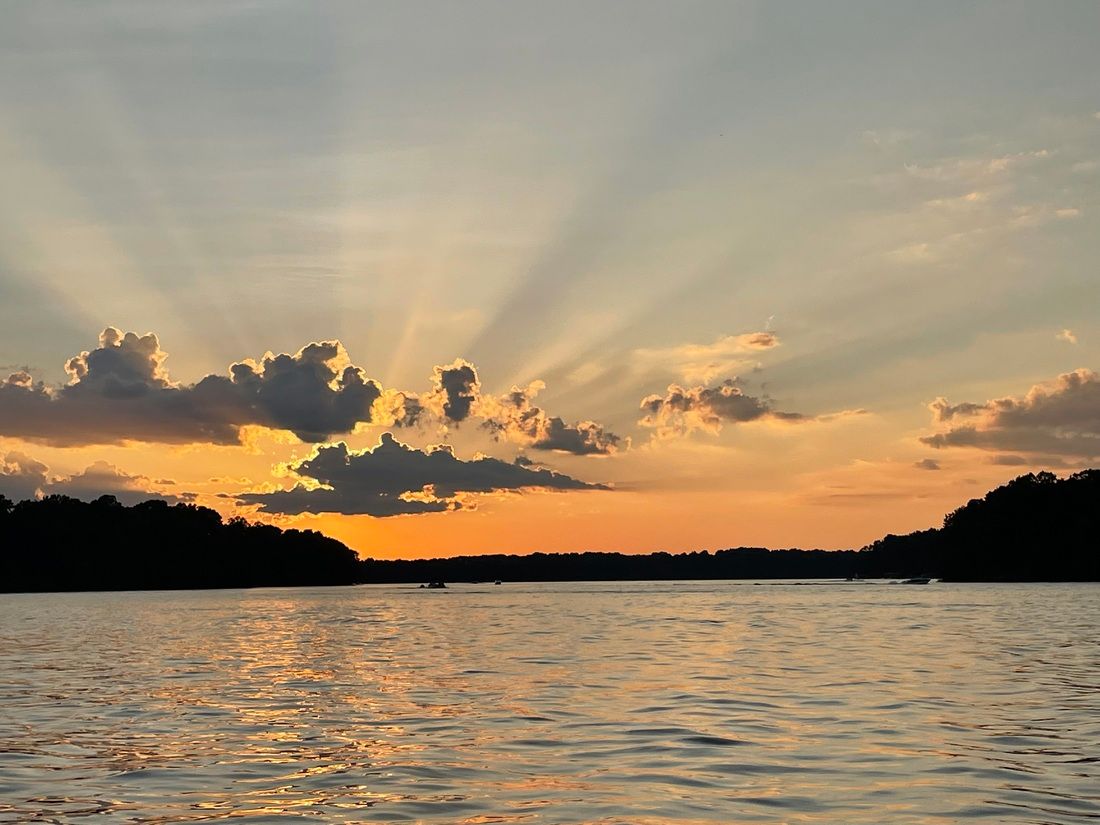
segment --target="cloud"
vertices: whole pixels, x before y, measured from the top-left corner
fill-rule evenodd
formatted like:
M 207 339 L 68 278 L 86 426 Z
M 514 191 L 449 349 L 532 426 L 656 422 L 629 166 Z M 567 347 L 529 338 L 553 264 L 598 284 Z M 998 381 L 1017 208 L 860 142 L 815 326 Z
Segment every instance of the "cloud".
M 719 375 L 734 373 L 754 364 L 746 356 L 769 350 L 781 345 L 777 333 L 765 331 L 723 336 L 708 344 L 689 343 L 667 348 L 634 350 L 634 358 L 646 367 L 670 369 L 680 374 L 685 381 L 707 383 Z
M 133 442 L 241 444 L 247 440 L 247 428 L 258 427 L 292 432 L 300 441 L 316 443 L 353 431 L 360 423 L 403 428 L 437 422 L 445 428 L 474 418 L 496 435 L 535 449 L 590 455 L 608 455 L 627 442 L 589 420 L 571 424 L 530 403 L 542 383 L 501 396 L 484 394 L 475 365 L 461 359 L 433 369 L 431 390 L 421 394 L 384 388 L 353 363 L 340 341 L 311 342 L 294 354 L 266 354 L 259 362 L 248 359 L 230 365 L 228 375 L 210 374 L 194 384 L 173 383 L 164 364 L 168 358 L 155 334 L 138 335 L 109 327 L 101 334 L 98 346 L 66 361 L 69 384 L 51 388 L 22 369 L 0 380 L 0 434 L 62 446 Z
M 104 461 L 97 461 L 81 472 L 63 477 L 50 477 L 48 465 L 19 452 L 9 452 L 0 459 L 0 494 L 14 501 L 32 499 L 40 495 L 60 494 L 84 500 L 92 500 L 103 495 L 114 495 L 121 502 L 128 505 L 155 498 L 175 503 L 188 498 L 159 492 L 151 488 L 161 485 L 174 483 L 168 480 L 154 480 L 142 475 L 129 474 Z
M 82 472 L 58 479 L 43 488 L 43 494 L 60 494 L 84 500 L 92 500 L 103 495 L 112 495 L 122 503 L 129 506 L 151 499 L 161 499 L 175 504 L 191 497 L 166 494 L 149 488 L 164 481 L 155 481 L 143 475 L 132 475 L 105 461 L 96 461 Z
M 911 177 L 923 180 L 952 183 L 965 182 L 971 183 L 1002 175 L 1017 168 L 1050 158 L 1054 154 L 1045 148 L 990 157 L 967 157 L 947 159 L 932 165 L 906 164 L 905 171 Z
M 794 424 L 815 422 L 825 423 L 867 414 L 865 409 L 844 410 L 813 416 L 773 409 L 771 399 L 746 394 L 738 384 L 738 378 L 731 378 L 716 386 L 697 386 L 686 388 L 677 384 L 669 384 L 665 395 L 653 394 L 641 399 L 640 408 L 644 413 L 638 424 L 653 430 L 657 438 L 664 438 L 688 435 L 698 429 L 717 435 L 725 423 L 742 423 L 763 420 Z
M 546 385 L 541 381 L 534 381 L 525 388 L 513 386 L 510 392 L 500 395 L 484 393 L 475 365 L 457 358 L 451 365 L 433 367 L 432 391 L 419 396 L 404 393 L 400 401 L 392 401 L 381 417 L 397 426 L 423 425 L 434 419 L 445 426 L 475 419 L 495 437 L 535 449 L 583 455 L 608 455 L 628 444 L 627 440 L 607 431 L 596 422 L 587 420 L 569 424 L 559 417 L 550 415 L 531 401 Z
M 1055 468 L 1062 469 L 1077 466 L 1077 463 L 1070 463 L 1061 458 L 1053 456 L 1040 456 L 1028 457 L 1010 454 L 999 454 L 990 458 L 988 463 L 999 466 L 1042 466 L 1049 469 Z
M 13 501 L 18 501 L 35 498 L 38 490 L 47 483 L 48 466 L 20 452 L 12 451 L 0 457 L 0 494 Z
M 313 456 L 290 466 L 292 473 L 306 482 L 286 491 L 238 494 L 236 498 L 243 504 L 259 504 L 262 511 L 282 514 L 317 513 L 365 514 L 378 517 L 448 511 L 463 508 L 462 495 L 538 489 L 551 490 L 608 490 L 606 485 L 588 483 L 545 469 L 533 469 L 521 462 L 511 463 L 488 457 L 481 457 L 466 461 L 457 458 L 451 447 L 442 445 L 419 450 L 401 443 L 389 432 L 382 434 L 379 444 L 371 450 L 351 451 L 343 442 L 317 448 Z
M 914 468 L 931 471 L 937 471 L 941 469 L 940 463 L 933 459 L 925 458 L 914 463 Z
M 696 430 L 718 433 L 724 423 L 752 421 L 765 418 L 787 421 L 798 421 L 805 418 L 800 414 L 772 410 L 769 400 L 745 394 L 734 379 L 728 379 L 717 387 L 698 386 L 687 388 L 674 384 L 669 385 L 665 395 L 653 394 L 641 400 L 640 408 L 646 413 L 638 424 L 655 430 L 659 437 L 688 434 Z
M 483 426 L 497 437 L 536 449 L 569 453 L 579 455 L 610 455 L 627 442 L 593 421 L 583 421 L 569 425 L 561 417 L 551 416 L 531 401 L 546 386 L 542 381 L 536 381 L 523 388 L 515 387 L 508 393 L 498 397 L 488 396 L 480 399 L 476 412 L 483 420 Z
M 434 387 L 431 396 L 439 399 L 439 407 L 444 418 L 455 423 L 463 421 L 469 416 L 471 408 L 480 395 L 481 384 L 475 366 L 462 359 L 456 359 L 451 365 L 434 367 L 433 381 Z
M 1001 452 L 1076 457 L 1088 460 L 1100 455 L 1100 374 L 1084 368 L 1058 376 L 1055 380 L 1035 385 L 1024 396 L 999 398 L 982 403 L 966 402 L 955 406 L 939 397 L 929 405 L 935 423 L 951 424 L 946 430 L 921 438 L 922 442 L 936 448 L 968 447 Z
M 1078 343 L 1078 339 L 1075 333 L 1067 328 L 1061 330 L 1056 336 L 1057 339 L 1064 342 L 1076 345 Z
M 984 404 L 965 402 L 954 405 L 950 404 L 946 398 L 938 397 L 928 405 L 929 409 L 933 414 L 933 421 L 939 423 L 953 420 L 957 417 L 973 416 L 979 414 L 986 408 Z
M 71 358 L 65 365 L 71 382 L 56 389 L 34 381 L 26 371 L 14 373 L 0 384 L 0 433 L 63 446 L 138 441 L 169 443 L 241 444 L 241 427 L 252 425 L 292 431 L 302 441 L 317 441 L 352 430 L 357 423 L 371 420 L 371 407 L 381 394 L 381 387 L 348 361 L 346 351 L 338 341 L 311 343 L 294 354 L 267 354 L 259 363 L 248 360 L 231 365 L 228 376 L 210 374 L 194 385 L 173 384 L 164 366 L 167 356 L 153 333 L 140 336 L 108 327 L 101 335 L 98 348 Z

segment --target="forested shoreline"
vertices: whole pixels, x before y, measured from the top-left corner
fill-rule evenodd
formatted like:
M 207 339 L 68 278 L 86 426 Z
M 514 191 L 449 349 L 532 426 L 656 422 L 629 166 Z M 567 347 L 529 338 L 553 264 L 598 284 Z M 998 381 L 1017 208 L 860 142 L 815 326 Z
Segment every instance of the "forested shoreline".
M 901 535 L 888 535 L 859 550 L 733 548 L 709 552 L 630 554 L 602 552 L 472 555 L 432 559 L 359 559 L 347 545 L 314 531 L 288 530 L 235 518 L 226 521 L 210 508 L 152 500 L 127 508 L 108 495 L 88 503 L 59 495 L 14 503 L 0 496 L 0 592 L 219 588 L 436 582 L 724 579 L 777 579 L 882 578 L 928 576 L 956 581 L 1100 581 L 1100 470 L 1088 470 L 1060 479 L 1051 473 L 1025 474 L 946 515 L 942 527 Z

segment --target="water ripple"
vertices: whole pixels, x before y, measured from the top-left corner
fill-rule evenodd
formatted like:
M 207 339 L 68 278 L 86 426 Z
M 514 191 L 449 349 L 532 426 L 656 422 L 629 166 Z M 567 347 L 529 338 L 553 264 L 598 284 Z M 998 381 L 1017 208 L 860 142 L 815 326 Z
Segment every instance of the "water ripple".
M 1100 587 L 1089 585 L 932 585 L 927 588 L 755 586 L 725 583 L 456 586 L 442 600 L 406 587 L 154 593 L 0 596 L 0 822 L 322 822 L 707 824 L 737 822 L 949 823 L 972 819 L 1016 823 L 1076 823 L 1100 821 L 1100 644 Z

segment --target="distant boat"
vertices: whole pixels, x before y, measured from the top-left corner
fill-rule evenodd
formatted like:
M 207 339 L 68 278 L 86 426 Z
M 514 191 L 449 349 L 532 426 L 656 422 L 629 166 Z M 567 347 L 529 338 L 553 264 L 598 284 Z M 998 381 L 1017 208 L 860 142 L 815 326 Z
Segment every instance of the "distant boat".
M 919 585 L 926 585 L 930 583 L 932 579 L 929 577 L 913 577 L 901 581 L 900 584 Z
M 502 581 L 498 579 L 494 581 L 494 585 L 501 585 L 502 583 Z
M 420 589 L 446 589 L 445 583 L 441 581 L 433 581 L 435 582 L 430 582 L 426 585 L 423 584 L 419 585 Z

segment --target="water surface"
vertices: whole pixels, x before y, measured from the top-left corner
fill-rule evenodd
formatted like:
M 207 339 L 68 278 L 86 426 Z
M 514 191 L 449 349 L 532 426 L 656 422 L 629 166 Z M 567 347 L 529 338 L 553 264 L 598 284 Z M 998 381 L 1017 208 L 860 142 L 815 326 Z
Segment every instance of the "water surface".
M 441 592 L 397 586 L 320 589 L 0 596 L 0 822 L 190 822 L 661 823 L 801 823 L 1096 822 L 1100 814 L 1100 585 L 813 585 L 707 582 L 456 586 Z

